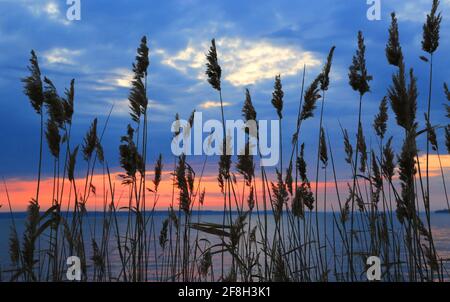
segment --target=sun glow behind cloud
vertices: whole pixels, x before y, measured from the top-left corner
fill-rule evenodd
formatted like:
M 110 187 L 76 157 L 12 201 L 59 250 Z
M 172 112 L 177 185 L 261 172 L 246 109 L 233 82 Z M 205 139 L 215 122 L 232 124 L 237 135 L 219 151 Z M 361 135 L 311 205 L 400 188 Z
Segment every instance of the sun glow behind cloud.
M 223 78 L 234 86 L 242 86 L 251 85 L 264 80 L 272 79 L 274 75 L 291 76 L 298 74 L 305 64 L 311 69 L 318 66 L 322 63 L 313 52 L 303 50 L 302 48 L 285 45 L 277 45 L 265 40 L 254 41 L 246 40 L 239 38 L 224 38 L 217 40 L 218 54 L 220 64 L 227 67 L 223 71 Z M 205 63 L 205 54 L 209 47 L 208 43 L 195 44 L 191 41 L 186 48 L 172 55 L 164 50 L 158 50 L 157 53 L 163 57 L 162 63 L 186 74 L 193 72 L 199 80 L 205 81 L 204 67 Z
M 80 50 L 74 50 L 66 48 L 53 48 L 43 53 L 43 56 L 47 64 L 59 64 L 74 65 L 76 64 L 75 59 L 77 57 L 81 55 L 82 51 Z
M 201 108 L 206 109 L 217 108 L 221 107 L 221 103 L 216 101 L 206 101 L 201 104 L 200 105 Z M 223 102 L 222 104 L 224 107 L 231 106 L 232 104 L 228 102 Z
M 131 88 L 131 83 L 133 79 L 133 73 L 129 69 L 121 68 L 117 68 L 108 73 L 107 75 L 102 77 L 102 78 L 97 80 L 97 85 L 91 87 L 95 90 L 114 90 L 118 88 Z

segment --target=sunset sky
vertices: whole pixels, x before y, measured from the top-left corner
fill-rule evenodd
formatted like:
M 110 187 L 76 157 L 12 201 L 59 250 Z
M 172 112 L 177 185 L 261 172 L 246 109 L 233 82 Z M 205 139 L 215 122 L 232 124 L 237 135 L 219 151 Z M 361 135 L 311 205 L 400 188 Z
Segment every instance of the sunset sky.
M 0 178 L 4 179 L 15 210 L 23 210 L 27 201 L 35 195 L 38 162 L 39 120 L 23 91 L 21 79 L 28 74 L 27 67 L 31 49 L 36 50 L 43 75 L 52 79 L 61 95 L 73 77 L 76 82 L 75 110 L 72 142 L 80 143 L 92 120 L 98 116 L 100 129 L 104 127 L 110 108 L 114 108 L 102 142 L 109 165 L 115 176 L 120 173 L 118 146 L 130 120 L 127 99 L 132 75 L 131 68 L 140 39 L 144 34 L 149 38 L 150 60 L 148 85 L 150 121 L 149 128 L 149 170 L 160 152 L 164 156 L 165 170 L 158 206 L 165 209 L 171 201 L 171 183 L 169 171 L 173 166 L 170 126 L 177 112 L 186 120 L 194 108 L 203 113 L 204 118 L 220 119 L 217 92 L 210 87 L 204 74 L 205 57 L 211 38 L 216 38 L 220 63 L 223 71 L 223 91 L 226 118 L 240 119 L 245 87 L 249 88 L 260 119 L 276 119 L 276 113 L 271 104 L 274 76 L 280 73 L 285 95 L 283 130 L 283 142 L 288 147 L 294 130 L 300 93 L 300 81 L 303 64 L 307 65 L 306 84 L 310 83 L 320 71 L 331 46 L 337 46 L 325 108 L 324 125 L 331 139 L 342 198 L 347 195 L 346 182 L 351 176 L 351 170 L 345 162 L 343 140 L 339 124 L 348 129 L 353 142 L 356 134 L 358 96 L 348 84 L 347 71 L 356 48 L 357 31 L 362 30 L 366 39 L 368 71 L 375 78 L 371 83 L 371 92 L 363 99 L 363 121 L 368 146 L 378 150 L 380 144 L 370 128 L 380 101 L 387 92 L 394 69 L 387 62 L 384 53 L 391 11 L 396 11 L 399 20 L 400 36 L 407 67 L 413 67 L 418 78 L 419 93 L 417 119 L 423 129 L 428 87 L 428 66 L 418 58 L 424 54 L 421 48 L 422 26 L 433 1 L 425 0 L 406 1 L 398 0 L 382 1 L 382 21 L 369 21 L 366 16 L 368 5 L 362 0 L 287 1 L 274 0 L 264 1 L 228 1 L 173 0 L 163 1 L 81 0 L 81 21 L 66 20 L 66 0 L 0 0 L 0 130 Z M 449 63 L 450 43 L 450 0 L 441 0 L 442 21 L 441 44 L 436 54 L 431 118 L 435 125 L 447 124 L 443 105 L 446 101 L 442 89 L 443 82 L 450 83 Z M 302 127 L 301 142 L 305 142 L 310 180 L 315 178 L 315 156 L 319 121 L 317 117 L 307 121 Z M 211 209 L 220 208 L 221 197 L 216 183 L 217 159 L 211 157 L 206 166 L 204 185 Z M 434 153 L 430 161 L 433 210 L 445 207 L 439 159 Z M 43 200 L 50 200 L 53 162 L 45 145 L 44 164 Z M 446 154 L 443 131 L 439 130 L 438 135 L 445 180 L 450 185 L 450 156 Z M 387 136 L 393 136 L 396 150 L 402 145 L 403 133 L 396 125 L 393 113 L 389 110 L 390 118 Z M 7 200 L 4 184 L 0 188 L 0 211 L 6 210 Z M 204 157 L 192 157 L 187 159 L 199 173 Z M 80 156 L 76 173 L 81 183 L 86 167 Z M 92 199 L 91 208 L 101 207 L 101 192 L 97 192 L 96 198 Z M 328 184 L 330 200 L 335 196 L 334 184 Z M 125 189 L 117 178 L 117 194 Z M 99 168 L 97 181 L 101 183 L 103 171 Z M 419 148 L 424 151 L 425 145 L 421 138 Z M 289 157 L 290 148 L 285 148 L 285 157 Z

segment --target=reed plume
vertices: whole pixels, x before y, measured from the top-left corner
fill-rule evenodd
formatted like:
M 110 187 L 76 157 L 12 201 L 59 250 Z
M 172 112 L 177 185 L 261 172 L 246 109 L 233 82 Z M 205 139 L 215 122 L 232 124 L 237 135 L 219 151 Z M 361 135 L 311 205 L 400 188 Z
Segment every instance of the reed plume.
M 189 187 L 187 179 L 187 170 L 186 157 L 183 153 L 183 155 L 179 156 L 178 161 L 175 172 L 176 184 L 179 190 L 179 206 L 182 211 L 186 214 L 190 214 L 190 205 L 191 207 L 190 200 Z
M 137 171 L 143 174 L 143 165 L 144 165 L 142 157 L 139 153 L 136 146 L 134 142 L 134 129 L 128 124 L 127 132 L 127 136 L 122 136 L 121 141 L 122 144 L 119 146 L 120 156 L 120 163 L 122 168 L 126 171 L 126 175 L 121 175 L 124 179 L 125 183 L 130 183 L 135 177 Z
M 402 62 L 397 73 L 392 76 L 392 84 L 388 90 L 388 96 L 393 110 L 396 115 L 397 124 L 406 130 L 410 130 L 414 127 L 417 107 L 417 96 L 418 96 L 415 77 L 412 68 L 409 74 L 410 79 L 409 84 L 406 83 L 405 68 L 404 63 Z
M 440 26 L 442 19 L 441 13 L 436 13 L 439 6 L 440 2 L 439 0 L 433 0 L 431 11 L 427 16 L 426 22 L 423 26 L 423 30 L 422 49 L 429 54 L 433 54 L 437 49 L 439 45 L 440 31 Z
M 58 158 L 60 153 L 60 149 L 61 137 L 59 131 L 59 129 L 57 123 L 53 120 L 51 119 L 47 121 L 47 125 L 46 136 L 50 152 L 56 158 Z
M 50 119 L 58 125 L 58 127 L 63 128 L 63 125 L 66 120 L 65 112 L 63 103 L 60 97 L 57 92 L 56 88 L 51 80 L 44 76 L 44 84 L 45 82 L 44 91 L 44 102 L 47 108 L 48 116 L 49 114 Z
M 346 222 L 348 221 L 350 213 L 350 204 L 355 197 L 353 196 L 355 195 L 351 186 L 347 183 L 349 194 L 344 204 L 340 209 L 340 219 L 341 223 L 345 225 Z
M 306 206 L 311 212 L 314 208 L 314 201 L 315 203 L 314 195 L 311 189 L 309 181 L 303 181 L 299 187 L 298 186 L 297 191 L 294 197 L 292 207 L 292 212 L 293 210 L 295 216 L 302 218 L 304 218 L 304 206 Z
M 385 51 L 388 61 L 391 65 L 399 67 L 403 59 L 403 55 L 401 46 L 399 41 L 399 37 L 398 24 L 395 12 L 391 13 L 391 24 L 389 30 L 389 36 Z
M 44 93 L 42 80 L 41 76 L 41 72 L 39 66 L 38 59 L 33 49 L 31 52 L 30 64 L 28 68 L 30 75 L 26 77 L 21 80 L 24 85 L 24 92 L 28 97 L 32 106 L 36 112 L 40 117 L 40 135 L 39 152 L 38 175 L 36 194 L 35 199 L 39 202 L 39 197 L 41 177 L 42 164 L 43 148 L 44 126 L 44 118 L 42 108 L 44 101 Z
M 29 76 L 22 79 L 22 81 L 24 84 L 24 92 L 28 97 L 32 106 L 36 112 L 36 113 L 41 114 L 42 112 L 42 107 L 44 100 L 43 89 L 43 85 L 41 77 L 41 72 L 39 66 L 38 59 L 33 49 L 31 52 L 30 64 L 28 67 L 30 74 Z
M 85 136 L 82 148 L 83 155 L 85 160 L 88 161 L 91 159 L 93 153 L 96 149 L 97 143 L 98 143 L 97 130 L 97 118 L 95 118 L 92 123 L 88 131 Z
M 163 167 L 162 156 L 161 154 L 160 154 L 157 161 L 155 165 L 154 172 L 154 177 L 153 182 L 155 190 L 156 192 L 158 189 L 159 185 L 161 181 L 161 176 Z
M 132 81 L 132 87 L 130 91 L 129 100 L 130 115 L 131 115 L 133 121 L 138 122 L 146 107 L 148 102 L 145 90 L 145 87 L 142 78 L 138 77 Z
M 300 153 L 298 157 L 296 162 L 296 166 L 300 176 L 301 182 L 300 186 L 297 188 L 296 193 L 294 197 L 293 208 L 295 204 L 296 209 L 296 213 L 298 217 L 303 217 L 303 205 L 305 205 L 311 212 L 314 208 L 314 196 L 312 192 L 311 187 L 309 180 L 307 176 L 307 164 L 304 158 L 304 154 L 305 144 L 303 143 L 300 148 Z
M 362 124 L 360 123 L 358 128 L 357 143 L 357 150 L 359 151 L 361 160 L 360 169 L 360 171 L 364 173 L 366 171 L 367 155 L 367 147 L 363 131 Z
M 74 179 L 74 174 L 76 162 L 77 154 L 78 154 L 79 146 L 76 146 L 74 150 L 70 153 L 69 157 L 68 168 L 68 177 L 69 181 L 73 181 L 75 178 Z
M 293 196 L 293 172 L 292 174 L 293 167 L 292 162 L 291 162 L 286 170 L 286 174 L 285 181 L 286 186 L 291 196 L 292 194 Z
M 164 250 L 168 241 L 168 230 L 169 220 L 168 218 L 163 221 L 162 228 L 160 232 L 159 241 L 160 247 Z
M 221 91 L 221 77 L 222 71 L 220 66 L 218 62 L 217 52 L 215 39 L 212 39 L 210 49 L 207 55 L 206 74 L 208 78 L 208 81 L 215 90 Z
M 186 177 L 189 191 L 192 195 L 192 193 L 194 190 L 195 172 L 192 167 L 188 164 L 185 165 L 187 166 L 186 173 Z
M 251 121 L 256 121 L 257 117 L 257 114 L 255 109 L 253 105 L 250 93 L 248 89 L 246 89 L 245 92 L 245 99 L 242 111 L 242 114 L 246 122 Z
M 236 168 L 239 173 L 243 175 L 245 182 L 247 186 L 251 186 L 252 180 L 254 176 L 254 172 L 255 168 L 253 161 L 253 157 L 250 153 L 250 144 L 251 143 L 247 142 L 243 154 L 239 155 L 238 156 L 238 161 L 236 164 Z
M 394 152 L 392 148 L 392 143 L 393 137 L 391 137 L 386 144 L 383 149 L 383 154 L 382 169 L 383 173 L 387 179 L 391 182 L 392 182 L 393 177 L 395 174 L 395 169 L 396 165 L 395 160 L 395 156 Z
M 282 116 L 283 105 L 283 101 L 284 93 L 282 89 L 281 77 L 279 75 L 275 77 L 274 91 L 272 94 L 272 100 L 271 102 L 273 106 L 276 110 L 279 119 L 282 119 L 283 115 Z
M 300 116 L 300 120 L 305 120 L 314 116 L 314 110 L 315 110 L 317 106 L 316 107 L 317 100 L 318 100 L 322 97 L 319 93 L 319 84 L 321 83 L 322 75 L 322 74 L 318 75 L 308 88 L 305 93 L 304 98 L 304 103 L 302 109 L 301 115 Z
M 336 47 L 334 45 L 330 50 L 328 57 L 327 56 L 327 61 L 322 70 L 322 72 L 320 76 L 320 85 L 321 83 L 320 89 L 323 91 L 327 91 L 329 87 L 330 82 L 329 75 L 331 70 L 332 62 L 333 57 L 334 53 Z
M 149 64 L 149 49 L 147 45 L 147 39 L 145 36 L 141 38 L 141 42 L 140 45 L 137 50 L 137 54 L 135 63 L 133 63 L 133 71 L 135 74 L 135 76 L 141 77 L 141 78 L 147 75 L 147 71 Z
M 63 101 L 63 105 L 65 117 L 65 122 L 69 124 L 71 124 L 74 111 L 74 105 L 75 91 L 74 84 L 75 86 L 75 81 L 73 78 L 70 83 L 70 88 L 65 90 L 65 98 L 61 101 Z
M 18 236 L 17 231 L 15 227 L 11 227 L 9 239 L 9 254 L 11 262 L 14 266 L 17 266 L 19 262 L 20 258 L 20 242 Z
M 40 217 L 39 216 L 39 210 L 40 208 L 36 200 L 31 200 L 28 206 L 27 211 L 27 218 L 23 240 L 23 245 L 22 249 L 23 257 L 23 263 L 25 272 L 28 277 L 28 281 L 36 279 L 34 272 L 35 258 L 35 251 L 36 247 L 35 244 L 37 237 L 37 229 L 38 231 Z
M 97 157 L 100 163 L 104 163 L 104 152 L 103 147 L 100 142 L 100 138 L 97 138 L 96 148 L 95 146 L 95 148 Z
M 255 195 L 253 187 L 251 187 L 250 192 L 247 199 L 247 204 L 250 212 L 251 211 L 254 209 L 255 203 Z
M 191 114 L 188 119 L 187 129 L 185 129 L 184 134 L 184 138 L 187 139 L 191 134 L 192 129 L 195 117 L 196 110 L 194 109 L 191 113 Z
M 353 147 L 350 141 L 350 140 L 347 129 L 343 129 L 344 143 L 346 158 L 345 159 L 348 164 L 350 164 L 352 163 L 353 153 Z
M 375 187 L 378 193 L 381 191 L 383 184 L 382 176 L 381 175 L 380 168 L 377 161 L 376 156 L 374 151 L 371 152 L 372 176 L 372 180 Z
M 300 187 L 297 187 L 294 197 L 292 200 L 291 209 L 292 207 L 292 212 L 294 216 L 300 218 L 300 219 L 304 219 L 305 211 L 304 209 L 305 205 L 303 199 L 303 195 L 302 186 L 298 186 Z
M 369 75 L 366 67 L 366 63 L 365 54 L 366 48 L 364 43 L 364 39 L 363 35 L 360 30 L 358 33 L 358 48 L 355 55 L 353 57 L 352 64 L 349 69 L 349 82 L 352 88 L 357 91 L 362 95 L 370 91 L 369 82 L 374 78 L 370 75 Z
M 375 154 L 376 153 L 372 151 L 372 160 L 371 158 L 372 166 L 372 175 L 371 182 L 374 189 L 371 189 L 371 205 L 373 209 L 377 209 L 378 208 L 378 204 L 380 201 L 380 194 L 383 187 L 383 178 L 381 177 L 380 168 L 379 168 Z M 371 228 L 373 228 L 375 223 L 374 218 L 373 218 L 371 222 Z
M 137 54 L 133 68 L 134 75 L 133 79 L 131 83 L 132 87 L 128 98 L 129 100 L 130 115 L 131 115 L 133 121 L 139 122 L 141 115 L 146 113 L 148 104 L 145 79 L 147 75 L 147 69 L 149 65 L 149 50 L 147 44 L 147 40 L 145 36 L 141 40 L 140 45 L 137 50 Z
M 273 194 L 273 205 L 275 221 L 278 223 L 281 217 L 283 210 L 284 205 L 288 200 L 289 198 L 288 193 L 281 174 L 277 169 L 276 171 L 277 179 L 277 183 L 271 183 Z
M 401 199 L 397 200 L 397 217 L 402 224 L 406 218 L 410 222 L 415 214 L 415 203 L 414 180 L 415 175 L 417 171 L 415 166 L 416 164 L 415 158 L 417 153 L 415 139 L 415 132 L 413 128 L 412 131 L 409 131 L 405 139 L 402 149 L 402 151 L 398 159 L 399 169 L 399 176 L 401 183 L 402 192 L 401 193 Z
M 219 163 L 219 168 L 218 179 L 219 185 L 222 191 L 223 192 L 224 192 L 224 188 L 225 182 L 226 181 L 230 179 L 231 155 L 224 154 L 220 156 Z
M 387 130 L 388 112 L 387 114 L 388 109 L 387 104 L 387 97 L 385 96 L 382 100 L 379 107 L 379 111 L 375 117 L 373 125 L 375 131 L 378 136 L 382 139 L 383 139 Z
M 305 144 L 303 143 L 300 148 L 300 153 L 298 157 L 296 162 L 296 166 L 298 170 L 300 177 L 302 181 L 306 181 L 308 180 L 307 175 L 307 164 L 304 158 L 304 152 Z
M 284 94 L 282 87 L 281 78 L 281 76 L 279 75 L 275 77 L 274 90 L 272 94 L 272 98 L 271 102 L 277 113 L 279 121 L 279 135 L 280 141 L 279 145 L 280 159 L 280 174 L 282 178 L 283 172 L 283 155 L 282 132 L 282 124 L 283 112 L 282 114 L 284 102 L 283 100 Z

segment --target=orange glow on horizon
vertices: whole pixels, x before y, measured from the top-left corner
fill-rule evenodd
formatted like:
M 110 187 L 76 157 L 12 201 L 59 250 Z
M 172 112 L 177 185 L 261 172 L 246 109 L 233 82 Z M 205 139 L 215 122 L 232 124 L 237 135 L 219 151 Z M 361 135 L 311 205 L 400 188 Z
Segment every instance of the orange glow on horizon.
M 450 155 L 446 154 L 444 155 L 440 155 L 440 162 L 439 160 L 439 156 L 435 154 L 430 154 L 428 163 L 429 169 L 429 175 L 430 177 L 434 177 L 441 176 L 441 166 L 442 164 L 442 169 L 444 173 L 444 175 L 448 175 L 450 171 Z M 426 154 L 422 154 L 424 155 L 419 156 L 419 162 L 423 177 L 425 176 L 426 166 Z
M 36 180 L 26 180 L 14 178 L 6 180 L 6 184 L 13 211 L 22 211 L 26 210 L 28 204 L 31 199 L 35 198 L 37 182 Z M 172 171 L 164 171 L 155 200 L 155 194 L 147 190 L 146 192 L 147 208 L 152 208 L 156 199 L 156 209 L 160 210 L 164 210 L 173 204 L 174 208 L 178 208 L 178 189 L 173 187 L 173 180 L 171 176 Z M 201 180 L 200 189 L 198 189 L 199 175 L 196 178 L 194 184 L 194 190 L 199 192 L 195 201 L 194 209 L 197 209 L 198 203 L 198 197 L 204 189 L 205 193 L 204 209 L 211 210 L 219 210 L 223 208 L 224 197 L 219 187 L 216 174 L 212 175 L 203 175 Z M 92 184 L 95 189 L 95 195 L 91 189 L 86 206 L 91 211 L 95 210 L 102 211 L 105 201 L 109 204 L 111 200 L 110 186 L 108 182 L 108 175 L 97 174 L 92 177 Z M 114 192 L 115 203 L 118 208 L 127 206 L 128 202 L 129 186 L 122 184 L 122 179 L 119 172 L 111 174 L 112 186 Z M 43 210 L 47 208 L 52 204 L 53 188 L 53 178 L 46 178 L 41 180 L 39 199 L 39 204 Z M 64 190 L 62 200 L 62 210 L 67 210 L 68 206 L 72 208 L 74 200 L 73 187 L 66 178 L 64 185 Z M 249 188 L 245 188 L 244 197 L 242 199 L 243 181 L 239 180 L 235 186 L 235 193 L 238 201 L 246 203 Z M 2 188 L 0 196 L 1 211 L 9 211 L 8 201 L 5 189 Z M 75 181 L 79 198 L 84 195 L 85 183 L 85 178 L 78 178 Z M 262 196 L 262 182 L 260 178 L 255 179 L 258 196 Z M 151 173 L 150 171 L 146 184 L 147 188 L 154 190 Z M 335 183 L 329 182 L 327 185 L 329 191 L 334 190 Z M 319 189 L 325 188 L 325 182 L 319 182 Z M 344 182 L 340 182 L 339 185 L 344 190 L 346 186 Z M 311 186 L 314 191 L 315 185 L 312 181 Z M 62 189 L 62 180 L 59 188 Z
M 154 193 L 146 190 L 147 209 L 151 208 L 156 199 L 156 209 L 165 210 L 171 205 L 178 209 L 178 189 L 173 187 L 172 171 L 163 171 L 156 198 Z M 26 180 L 17 178 L 5 179 L 13 211 L 25 211 L 30 199 L 35 198 L 37 182 L 36 180 Z M 216 173 L 210 173 L 202 176 L 200 188 L 198 188 L 200 174 L 195 177 L 194 190 L 199 193 L 195 201 L 194 210 L 198 205 L 198 196 L 205 189 L 205 196 L 204 209 L 211 210 L 218 210 L 223 209 L 224 198 L 219 186 Z M 92 179 L 92 183 L 95 188 L 95 194 L 91 191 L 86 204 L 89 211 L 103 211 L 104 203 L 109 204 L 111 200 L 110 188 L 107 175 L 95 174 Z M 438 156 L 433 154 L 429 158 L 429 176 L 436 179 L 436 183 L 441 182 L 441 164 L 445 177 L 449 177 L 450 167 L 450 155 L 440 155 L 440 165 Z M 111 176 L 115 202 L 117 208 L 128 206 L 129 186 L 122 184 L 121 172 L 113 172 Z M 53 178 L 46 178 L 41 180 L 39 201 L 42 211 L 52 205 L 53 187 Z M 68 206 L 72 207 L 74 199 L 73 188 L 66 178 L 64 185 L 64 191 L 61 203 L 63 210 L 67 210 Z M 239 203 L 245 203 L 248 195 L 248 187 L 242 197 L 243 183 L 240 176 L 235 186 L 235 193 Z M 8 200 L 4 186 L 0 188 L 0 211 L 9 211 Z M 329 180 L 326 184 L 330 202 L 336 199 L 335 183 Z M 338 180 L 338 187 L 342 199 L 348 194 L 347 180 Z M 75 180 L 78 196 L 84 196 L 85 181 L 84 177 Z M 422 177 L 425 177 L 426 155 L 420 155 L 419 161 L 422 172 Z M 256 178 L 256 183 L 258 199 L 262 200 L 262 182 L 260 178 Z M 148 172 L 146 184 L 147 188 L 153 189 L 152 172 Z M 319 181 L 319 195 L 318 199 L 320 205 L 325 183 Z M 312 190 L 315 191 L 315 182 L 311 181 Z M 269 177 L 273 182 L 274 178 Z

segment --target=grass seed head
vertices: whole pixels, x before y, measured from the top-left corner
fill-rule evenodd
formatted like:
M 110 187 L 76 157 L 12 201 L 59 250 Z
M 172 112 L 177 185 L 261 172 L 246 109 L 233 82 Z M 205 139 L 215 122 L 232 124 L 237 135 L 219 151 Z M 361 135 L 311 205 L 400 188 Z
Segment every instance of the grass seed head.
M 349 68 L 349 82 L 352 88 L 357 91 L 362 95 L 370 91 L 369 83 L 373 78 L 370 74 L 369 76 L 366 66 L 366 61 L 365 54 L 366 48 L 364 43 L 364 39 L 363 35 L 360 30 L 358 33 L 358 48 L 355 55 L 353 57 L 352 64 Z
M 36 112 L 36 113 L 41 114 L 42 112 L 42 107 L 44 100 L 43 89 L 43 85 L 41 77 L 41 72 L 39 66 L 38 59 L 33 49 L 31 52 L 30 64 L 28 67 L 30 74 L 29 76 L 22 79 L 24 86 L 24 92 L 28 97 L 32 106 Z
M 425 24 L 423 26 L 423 31 L 422 48 L 426 53 L 432 54 L 436 51 L 439 46 L 440 32 L 440 26 L 442 19 L 441 13 L 437 13 L 440 2 L 439 0 L 433 0 L 433 2 L 431 10 L 427 17 Z
M 206 57 L 207 59 L 206 70 L 206 74 L 208 78 L 208 81 L 215 90 L 221 91 L 221 77 L 222 71 L 220 66 L 218 62 L 218 59 L 215 39 L 212 39 L 210 48 L 208 53 Z
M 399 67 L 403 59 L 402 49 L 399 40 L 399 35 L 397 18 L 394 12 L 391 15 L 391 24 L 389 30 L 389 36 L 385 51 L 386 55 L 388 61 L 391 65 Z

